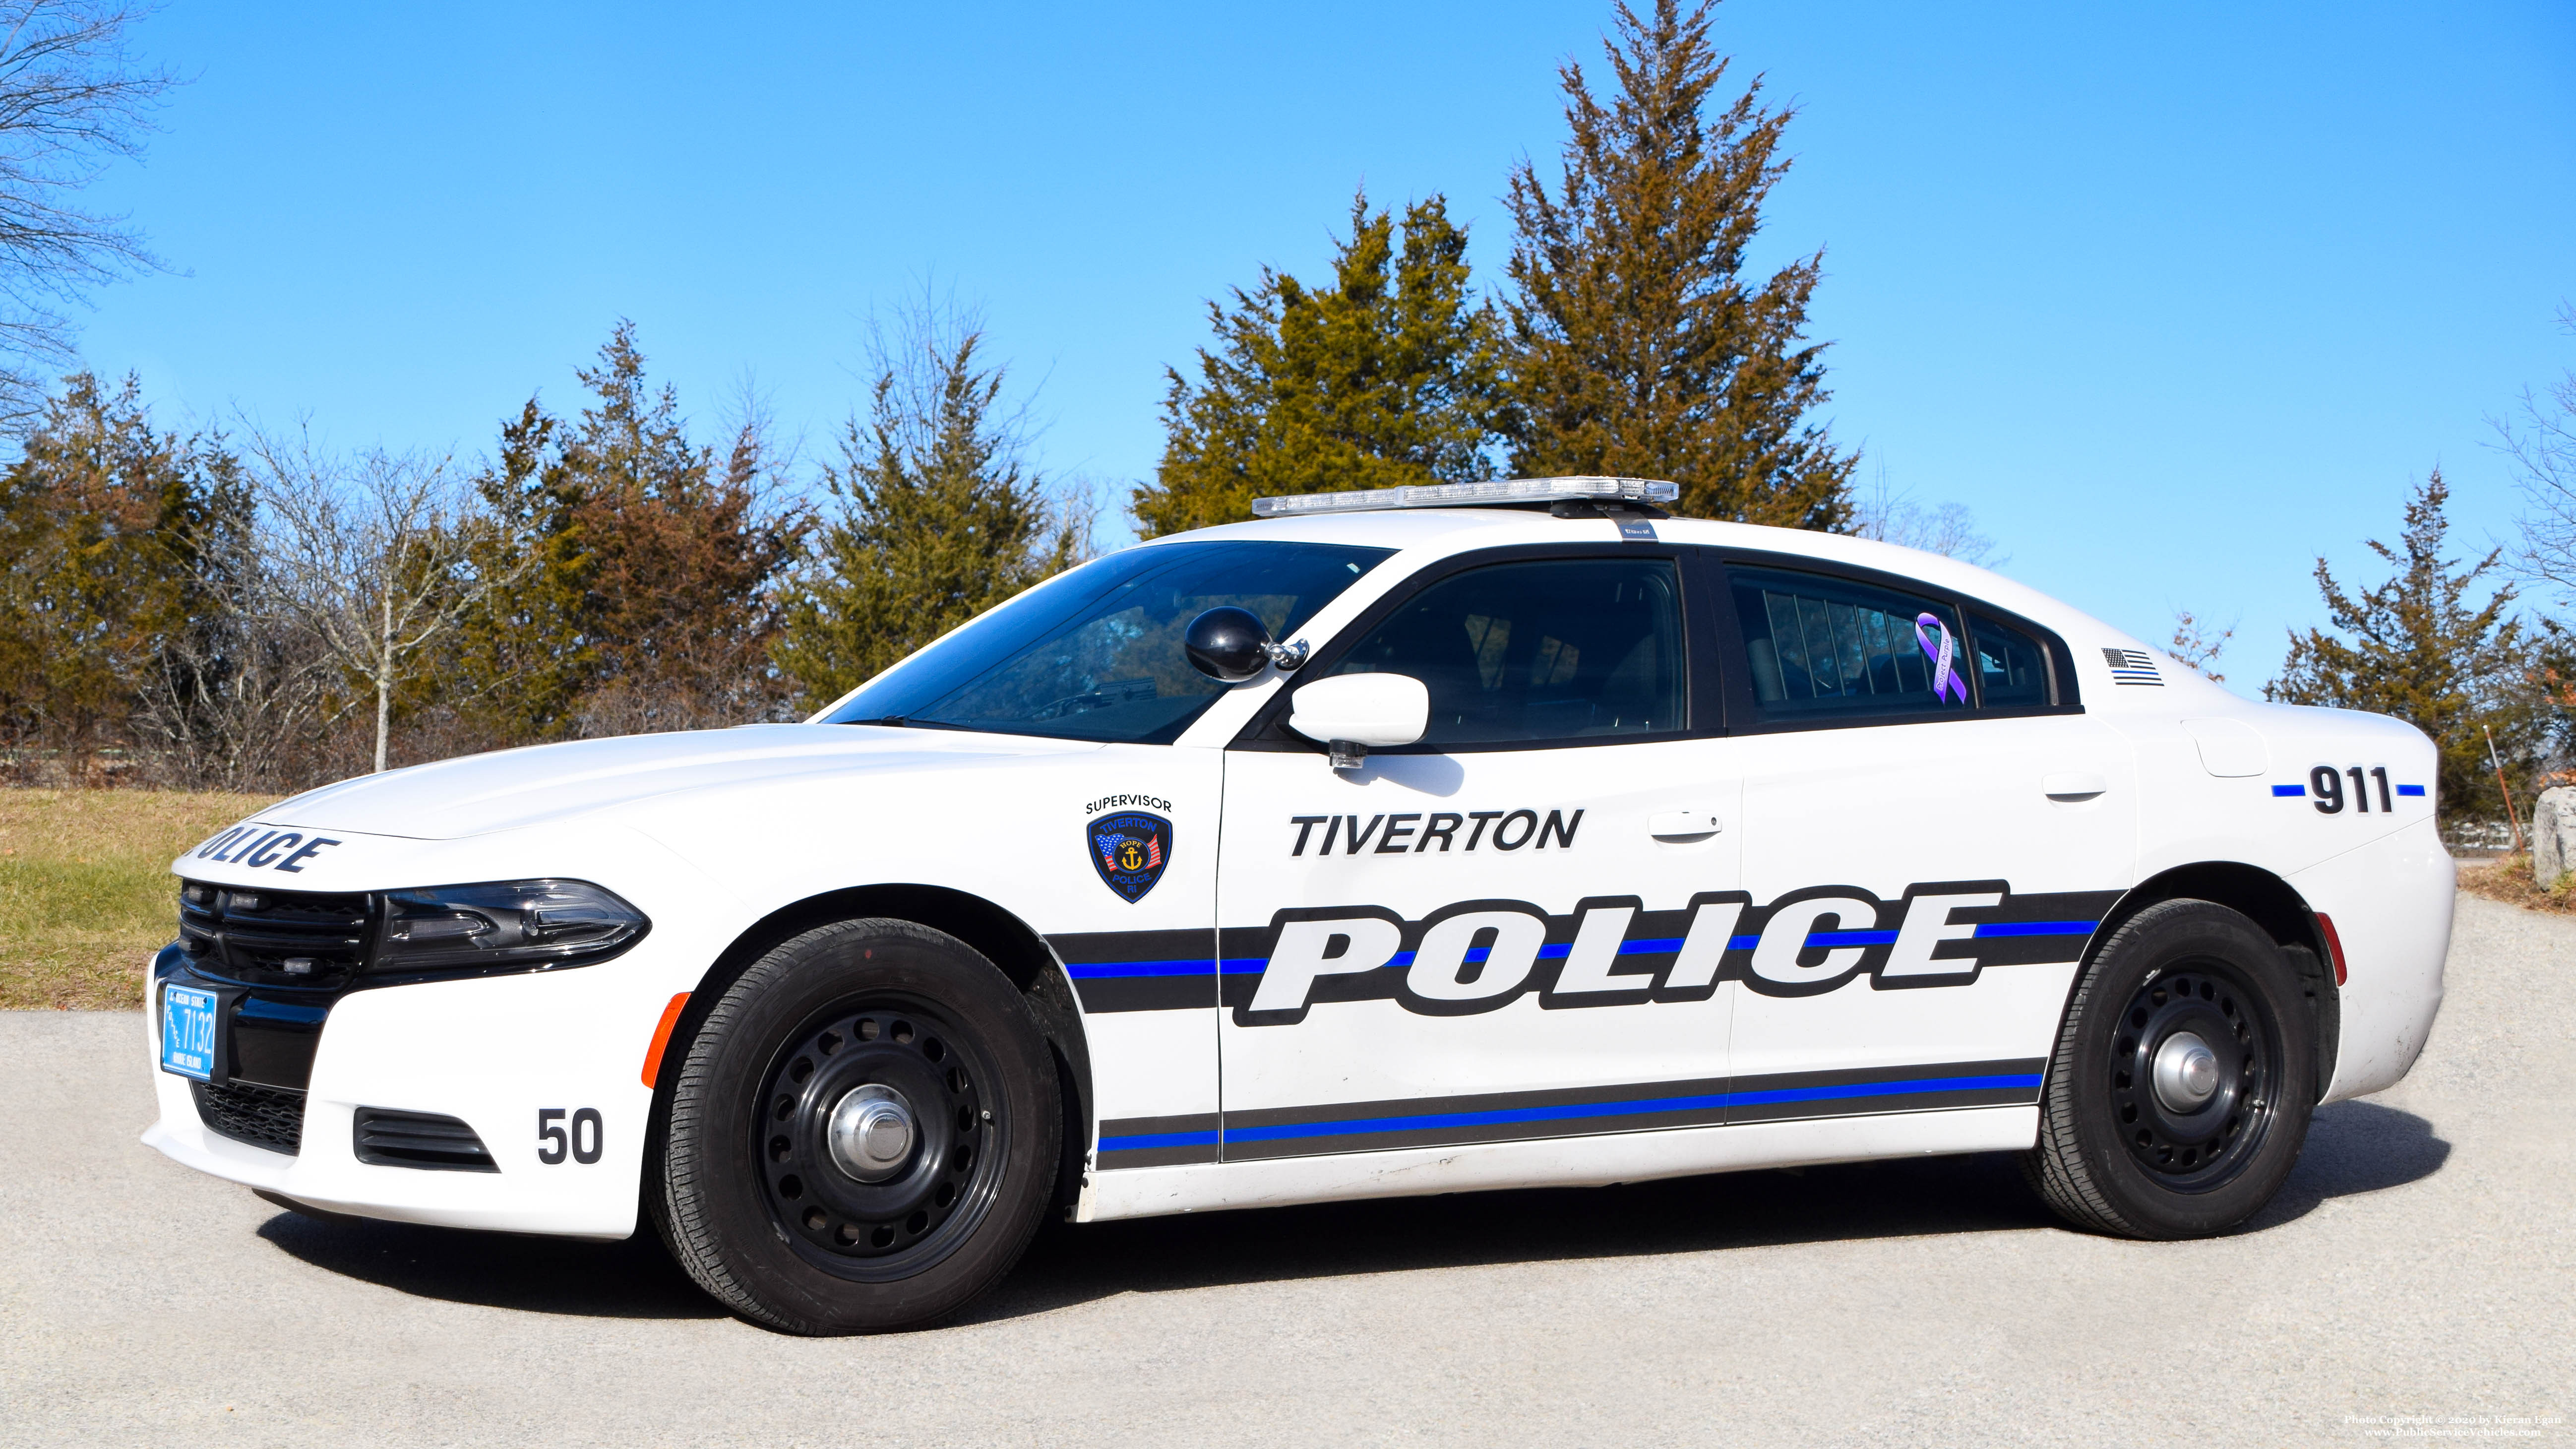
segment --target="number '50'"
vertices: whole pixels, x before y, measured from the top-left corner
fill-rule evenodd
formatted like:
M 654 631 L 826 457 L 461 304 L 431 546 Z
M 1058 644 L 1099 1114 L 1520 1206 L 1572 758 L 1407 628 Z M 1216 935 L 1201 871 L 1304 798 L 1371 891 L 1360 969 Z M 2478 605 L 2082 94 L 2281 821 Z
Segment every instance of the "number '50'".
M 564 1124 L 568 1109 L 545 1108 L 538 1111 L 539 1162 L 549 1165 L 559 1165 L 569 1157 L 576 1163 L 587 1165 L 599 1162 L 604 1152 L 604 1131 L 602 1116 L 596 1109 L 584 1108 L 571 1112 L 569 1134 Z

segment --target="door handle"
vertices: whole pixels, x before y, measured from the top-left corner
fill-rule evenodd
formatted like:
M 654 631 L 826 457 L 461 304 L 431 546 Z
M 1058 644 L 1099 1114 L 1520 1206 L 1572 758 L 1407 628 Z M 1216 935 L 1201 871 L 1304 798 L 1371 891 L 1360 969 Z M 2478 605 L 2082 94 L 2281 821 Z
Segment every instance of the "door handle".
M 1705 807 L 1688 807 L 1658 812 L 1649 818 L 1650 835 L 1659 840 L 1683 843 L 1704 839 L 1723 830 L 1719 811 Z
M 2077 802 L 2091 799 L 2107 792 L 2107 782 L 2103 774 L 2096 771 L 2051 772 L 2043 777 L 2043 792 L 2054 801 Z

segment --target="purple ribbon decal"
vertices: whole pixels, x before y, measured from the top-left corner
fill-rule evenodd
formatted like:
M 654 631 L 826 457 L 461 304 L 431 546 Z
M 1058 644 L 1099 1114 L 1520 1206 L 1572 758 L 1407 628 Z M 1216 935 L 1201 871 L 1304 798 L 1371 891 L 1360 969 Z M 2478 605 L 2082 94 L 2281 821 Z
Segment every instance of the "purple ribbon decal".
M 1957 701 L 1964 705 L 1968 702 L 1968 690 L 1963 678 L 1953 670 L 1955 649 L 1954 642 L 1944 622 L 1937 615 L 1927 612 L 1919 615 L 1914 627 L 1918 643 L 1933 665 L 1933 687 L 1937 700 L 1954 691 Z

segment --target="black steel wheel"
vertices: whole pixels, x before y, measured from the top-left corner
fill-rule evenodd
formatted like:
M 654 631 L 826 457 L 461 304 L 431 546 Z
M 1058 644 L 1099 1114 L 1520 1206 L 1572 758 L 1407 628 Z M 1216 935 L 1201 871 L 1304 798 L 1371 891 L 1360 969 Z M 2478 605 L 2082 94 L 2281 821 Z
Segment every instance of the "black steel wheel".
M 2078 1226 L 2124 1236 L 2164 1239 L 2211 1235 L 2239 1224 L 2267 1203 L 2295 1163 L 2313 1105 L 2313 1026 L 2294 969 L 2268 935 L 2238 912 L 2210 902 L 2178 899 L 2151 906 L 2120 926 L 2079 979 L 2050 1067 L 2038 1144 L 2025 1158 L 2025 1174 L 2051 1207 Z
M 2122 1015 L 2108 1068 L 2110 1098 L 2133 1157 L 2173 1192 L 2203 1193 L 2232 1181 L 2256 1160 L 2263 1137 L 2279 1111 L 2279 1028 L 2260 1007 L 2260 995 L 2240 973 L 2223 961 L 2191 960 L 2138 986 Z
M 889 995 L 837 1004 L 781 1050 L 756 1102 L 751 1132 L 763 1137 L 763 1176 L 771 1218 L 824 1270 L 860 1281 L 893 1281 L 915 1275 L 951 1252 L 980 1226 L 1000 1190 L 1004 1125 L 982 1102 L 983 1084 L 995 1080 L 995 1067 L 943 1010 L 925 1001 Z
M 916 1327 L 952 1312 L 999 1280 L 1028 1244 L 1056 1181 L 1061 1112 L 1052 1062 L 1034 1019 L 1015 987 L 982 956 L 949 936 L 905 921 L 859 920 L 822 927 L 777 947 L 727 988 L 689 1044 L 673 1094 L 654 1203 L 656 1224 L 674 1255 L 711 1294 L 748 1319 L 783 1330 L 816 1335 Z

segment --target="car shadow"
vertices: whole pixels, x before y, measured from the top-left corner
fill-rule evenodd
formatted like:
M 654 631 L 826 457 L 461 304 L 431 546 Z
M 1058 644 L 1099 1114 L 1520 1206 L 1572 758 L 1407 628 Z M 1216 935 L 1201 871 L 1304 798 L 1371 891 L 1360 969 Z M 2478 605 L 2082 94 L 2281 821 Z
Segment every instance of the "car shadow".
M 1992 1153 L 1714 1175 L 1601 1188 L 1529 1189 L 1202 1214 L 1073 1226 L 1050 1223 L 1009 1278 L 949 1325 L 1011 1320 L 1130 1292 L 1153 1292 L 1436 1268 L 1613 1258 L 1879 1238 L 2050 1228 L 2058 1222 L 2023 1185 L 2016 1153 Z M 259 1233 L 286 1254 L 328 1271 L 422 1297 L 544 1313 L 627 1318 L 708 1318 L 722 1315 L 660 1248 L 649 1228 L 624 1243 L 604 1244 L 279 1213 Z M 2240 1232 L 2256 1233 L 2297 1220 L 2326 1201 L 2419 1182 L 2440 1169 L 2451 1150 L 2423 1117 L 2367 1102 L 2344 1102 L 2318 1112 L 2299 1165 L 2273 1202 Z
M 664 1250 L 649 1225 L 624 1242 L 602 1242 L 482 1232 L 334 1216 L 328 1219 L 282 1211 L 261 1225 L 258 1236 L 292 1257 L 335 1274 L 422 1298 L 531 1312 L 614 1318 L 697 1319 L 724 1317 L 726 1311 L 698 1288 Z
M 2424 1117 L 2367 1101 L 2346 1101 L 2317 1110 L 2297 1166 L 2273 1200 L 2240 1231 L 2258 1232 L 2301 1218 L 2326 1201 L 2402 1186 L 2431 1176 L 2445 1164 L 2453 1148 Z
M 1355 1202 L 1050 1228 L 1001 1287 L 957 1322 L 973 1322 L 1043 1312 L 1108 1295 L 1427 1268 L 1604 1258 L 2062 1226 L 2022 1180 L 2018 1153 L 1986 1153 L 1703 1176 L 1604 1188 L 1539 1189 Z M 2238 1232 L 2259 1232 L 2297 1219 L 2327 1200 L 2405 1185 L 2437 1172 L 2451 1150 L 2424 1118 L 2367 1102 L 2346 1102 L 2318 1111 L 2299 1164 L 2271 1204 Z

